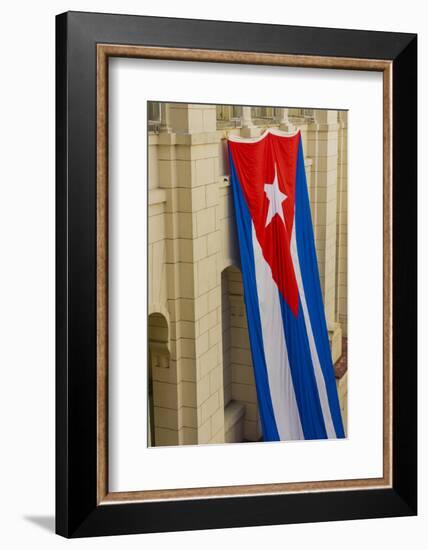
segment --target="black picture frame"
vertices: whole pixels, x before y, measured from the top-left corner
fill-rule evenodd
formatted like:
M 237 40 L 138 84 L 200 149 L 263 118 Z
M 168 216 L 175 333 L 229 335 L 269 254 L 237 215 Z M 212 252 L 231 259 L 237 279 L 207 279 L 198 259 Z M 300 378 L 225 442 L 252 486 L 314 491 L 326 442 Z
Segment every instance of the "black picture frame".
M 56 17 L 56 450 L 56 533 L 66 537 L 74 537 L 296 523 L 415 515 L 417 511 L 417 161 L 417 35 L 410 34 L 149 17 L 69 12 Z M 97 109 L 96 100 L 97 65 L 96 48 L 99 43 L 195 49 L 270 53 L 392 61 L 393 97 L 392 122 L 393 182 L 392 205 L 393 224 L 392 233 L 393 289 L 392 329 L 393 479 L 391 488 L 329 491 L 222 498 L 97 504 L 97 395 L 96 236 Z

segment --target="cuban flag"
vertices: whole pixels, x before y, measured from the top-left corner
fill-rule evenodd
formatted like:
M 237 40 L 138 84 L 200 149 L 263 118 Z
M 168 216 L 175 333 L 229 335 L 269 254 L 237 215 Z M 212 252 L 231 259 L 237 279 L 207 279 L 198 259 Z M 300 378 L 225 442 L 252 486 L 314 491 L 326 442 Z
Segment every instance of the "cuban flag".
M 320 284 L 300 133 L 288 135 L 276 130 L 268 130 L 260 138 L 246 139 L 231 136 L 228 141 L 230 170 L 251 350 L 264 441 L 343 438 L 344 434 L 333 368 Z

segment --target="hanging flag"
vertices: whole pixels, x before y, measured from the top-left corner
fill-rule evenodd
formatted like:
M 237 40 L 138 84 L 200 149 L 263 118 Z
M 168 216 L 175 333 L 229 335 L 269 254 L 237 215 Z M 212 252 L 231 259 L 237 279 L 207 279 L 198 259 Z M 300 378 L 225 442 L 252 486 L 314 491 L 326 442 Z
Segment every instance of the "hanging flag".
M 260 138 L 246 139 L 231 137 L 228 141 L 230 168 L 251 350 L 264 441 L 337 438 L 344 438 L 344 433 L 333 368 L 319 278 L 300 132 L 290 136 L 276 130 L 268 130 Z

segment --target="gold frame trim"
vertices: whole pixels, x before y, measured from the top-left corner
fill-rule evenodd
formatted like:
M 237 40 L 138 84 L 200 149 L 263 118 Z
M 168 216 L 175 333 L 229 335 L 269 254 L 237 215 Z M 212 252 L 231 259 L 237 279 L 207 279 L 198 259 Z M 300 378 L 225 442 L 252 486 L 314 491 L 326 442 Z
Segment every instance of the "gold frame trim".
M 193 49 L 97 44 L 97 51 L 97 505 L 107 505 L 113 503 L 231 497 L 285 493 L 384 488 L 392 487 L 392 268 L 392 62 L 383 60 L 368 60 L 356 58 L 344 58 Z M 108 67 L 108 57 L 124 57 L 190 61 L 230 63 L 374 71 L 383 72 L 383 228 L 384 232 L 383 249 L 383 403 L 383 478 L 339 480 L 312 482 L 284 483 L 163 490 L 108 492 L 108 270 Z

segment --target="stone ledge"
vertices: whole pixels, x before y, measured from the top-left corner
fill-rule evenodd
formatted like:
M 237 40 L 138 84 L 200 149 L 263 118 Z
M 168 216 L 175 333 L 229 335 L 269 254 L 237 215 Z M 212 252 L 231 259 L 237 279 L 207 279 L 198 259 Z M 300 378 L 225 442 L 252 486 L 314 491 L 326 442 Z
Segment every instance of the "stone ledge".
M 159 134 L 155 132 L 151 131 L 149 131 L 148 134 L 148 145 L 151 146 L 157 145 L 159 140 L 158 141 Z
M 218 131 L 214 131 L 210 132 L 184 133 L 166 133 L 168 132 L 158 134 L 157 145 L 193 145 L 218 144 L 221 138 L 222 132 Z
M 148 201 L 149 205 L 159 204 L 165 202 L 166 202 L 167 198 L 166 190 L 164 189 L 159 188 L 155 189 L 149 190 L 149 194 Z
M 328 132 L 333 131 L 333 132 L 338 130 L 339 128 L 339 123 L 335 122 L 329 123 L 317 123 L 315 122 L 308 125 L 308 131 Z

